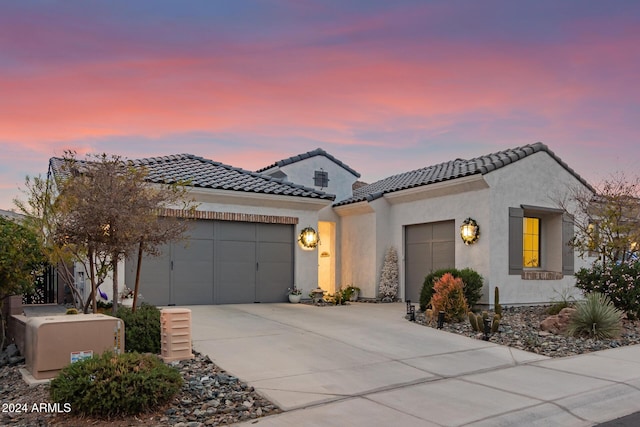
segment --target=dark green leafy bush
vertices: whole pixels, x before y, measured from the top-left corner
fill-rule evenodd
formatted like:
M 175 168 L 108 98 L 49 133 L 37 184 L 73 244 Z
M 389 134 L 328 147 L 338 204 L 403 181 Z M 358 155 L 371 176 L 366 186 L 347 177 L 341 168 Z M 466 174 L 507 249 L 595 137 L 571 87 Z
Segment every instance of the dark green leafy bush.
M 433 284 L 446 273 L 450 273 L 453 277 L 462 279 L 464 286 L 463 290 L 465 298 L 469 306 L 472 307 L 478 302 L 482 295 L 483 280 L 482 276 L 472 269 L 468 268 L 460 270 L 454 268 L 438 270 L 429 274 L 425 278 L 420 297 L 420 310 L 425 311 L 429 304 L 433 295 Z
M 637 317 L 640 312 L 640 262 L 609 265 L 605 267 L 598 263 L 587 269 L 583 268 L 575 273 L 576 281 L 576 286 L 587 294 L 595 292 L 599 292 L 609 297 L 615 307 L 627 313 L 627 316 L 632 318 Z
M 53 402 L 70 404 L 73 412 L 81 414 L 107 418 L 118 415 L 132 415 L 152 410 L 168 402 L 181 389 L 182 377 L 178 370 L 166 365 L 156 355 L 133 353 L 128 353 L 117 355 L 111 352 L 106 352 L 101 355 L 73 363 L 64 368 L 57 377 L 52 380 L 50 386 L 50 395 Z
M 622 326 L 622 318 L 624 314 L 621 310 L 618 310 L 606 295 L 598 292 L 587 294 L 585 300 L 577 303 L 576 307 L 576 311 L 571 317 L 567 331 L 568 335 L 579 336 L 586 336 L 598 339 L 602 339 L 615 338 L 619 336 Z
M 125 350 L 128 352 L 150 353 L 159 354 L 161 349 L 161 339 L 160 310 L 155 306 L 143 303 L 133 313 L 129 307 L 119 307 L 116 316 L 122 319 L 125 325 Z

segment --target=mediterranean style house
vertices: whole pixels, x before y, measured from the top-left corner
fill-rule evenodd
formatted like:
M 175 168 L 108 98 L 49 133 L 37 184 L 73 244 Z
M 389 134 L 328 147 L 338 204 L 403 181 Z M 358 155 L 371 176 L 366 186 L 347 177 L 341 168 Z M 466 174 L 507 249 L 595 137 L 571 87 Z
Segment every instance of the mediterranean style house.
M 448 267 L 475 269 L 486 279 L 481 303 L 493 305 L 493 288 L 499 286 L 502 305 L 545 303 L 575 288 L 574 271 L 587 263 L 575 254 L 569 244 L 574 232 L 573 218 L 557 206 L 576 188 L 594 191 L 591 186 L 541 142 L 469 159 L 458 159 L 395 175 L 370 184 L 361 183 L 359 173 L 321 148 L 276 162 L 254 172 L 237 168 L 188 154 L 134 160 L 133 165 L 147 168 L 150 182 L 187 181 L 198 207 L 187 239 L 166 245 L 159 257 L 147 257 L 142 264 L 141 291 L 146 302 L 158 305 L 222 304 L 286 301 L 287 288 L 300 287 L 305 295 L 318 286 L 330 294 L 344 286 L 359 286 L 363 298 L 376 298 L 385 252 L 392 246 L 398 250 L 399 299 L 418 301 L 424 277 L 433 270 Z M 134 259 L 124 264 L 125 283 L 133 284 L 136 263 Z M 168 211 L 167 215 L 181 215 L 181 211 Z

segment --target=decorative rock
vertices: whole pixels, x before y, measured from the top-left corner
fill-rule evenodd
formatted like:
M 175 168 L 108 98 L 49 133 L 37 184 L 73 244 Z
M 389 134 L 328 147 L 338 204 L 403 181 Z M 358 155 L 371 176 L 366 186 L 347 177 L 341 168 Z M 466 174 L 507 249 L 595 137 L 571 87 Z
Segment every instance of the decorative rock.
M 565 333 L 568 327 L 571 317 L 576 310 L 575 308 L 565 307 L 556 315 L 549 316 L 540 323 L 540 329 L 543 331 L 547 331 L 554 334 L 561 334 Z

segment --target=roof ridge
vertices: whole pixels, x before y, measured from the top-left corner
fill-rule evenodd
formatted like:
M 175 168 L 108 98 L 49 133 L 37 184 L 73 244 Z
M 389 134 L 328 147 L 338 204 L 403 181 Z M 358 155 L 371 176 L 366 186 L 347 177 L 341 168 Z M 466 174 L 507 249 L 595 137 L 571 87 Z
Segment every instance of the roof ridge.
M 332 161 L 352 174 L 358 178 L 362 175 L 356 171 L 352 168 L 343 162 L 321 148 L 316 148 L 316 149 L 292 156 L 275 162 L 265 167 L 259 169 L 255 172 L 260 173 L 277 166 L 277 167 L 281 167 L 290 164 L 309 158 L 320 155 L 323 156 Z
M 457 159 L 394 175 L 384 178 L 366 186 L 357 189 L 352 197 L 334 204 L 333 206 L 339 206 L 366 200 L 373 200 L 383 196 L 384 194 L 402 190 L 477 174 L 486 174 L 538 152 L 544 151 L 590 190 L 595 192 L 592 186 L 563 161 L 546 145 L 542 141 L 517 147 L 505 149 L 466 160 L 462 159 Z M 412 176 L 421 171 L 429 171 L 428 176 L 419 176 L 417 180 Z

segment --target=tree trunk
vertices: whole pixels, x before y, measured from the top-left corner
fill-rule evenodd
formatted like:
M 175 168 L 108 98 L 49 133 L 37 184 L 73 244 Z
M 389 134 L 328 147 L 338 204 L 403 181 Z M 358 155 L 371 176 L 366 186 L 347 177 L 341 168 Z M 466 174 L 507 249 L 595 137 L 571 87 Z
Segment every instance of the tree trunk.
M 111 259 L 112 266 L 113 276 L 113 285 L 112 289 L 113 293 L 113 303 L 112 312 L 115 317 L 118 307 L 118 255 L 112 255 L 112 261 Z
M 96 297 L 97 289 L 95 277 L 94 255 L 93 250 L 89 247 L 88 253 L 90 270 L 90 274 L 91 286 L 92 288 L 90 297 L 93 309 L 93 313 L 97 313 L 97 304 Z M 88 312 L 88 308 L 86 305 L 84 310 L 85 314 Z
M 139 281 L 140 277 L 141 265 L 143 250 L 143 245 L 144 243 L 142 239 L 139 244 L 138 256 L 137 263 L 135 283 L 134 290 L 133 301 L 132 312 L 135 312 L 136 308 L 138 295 L 139 291 Z

